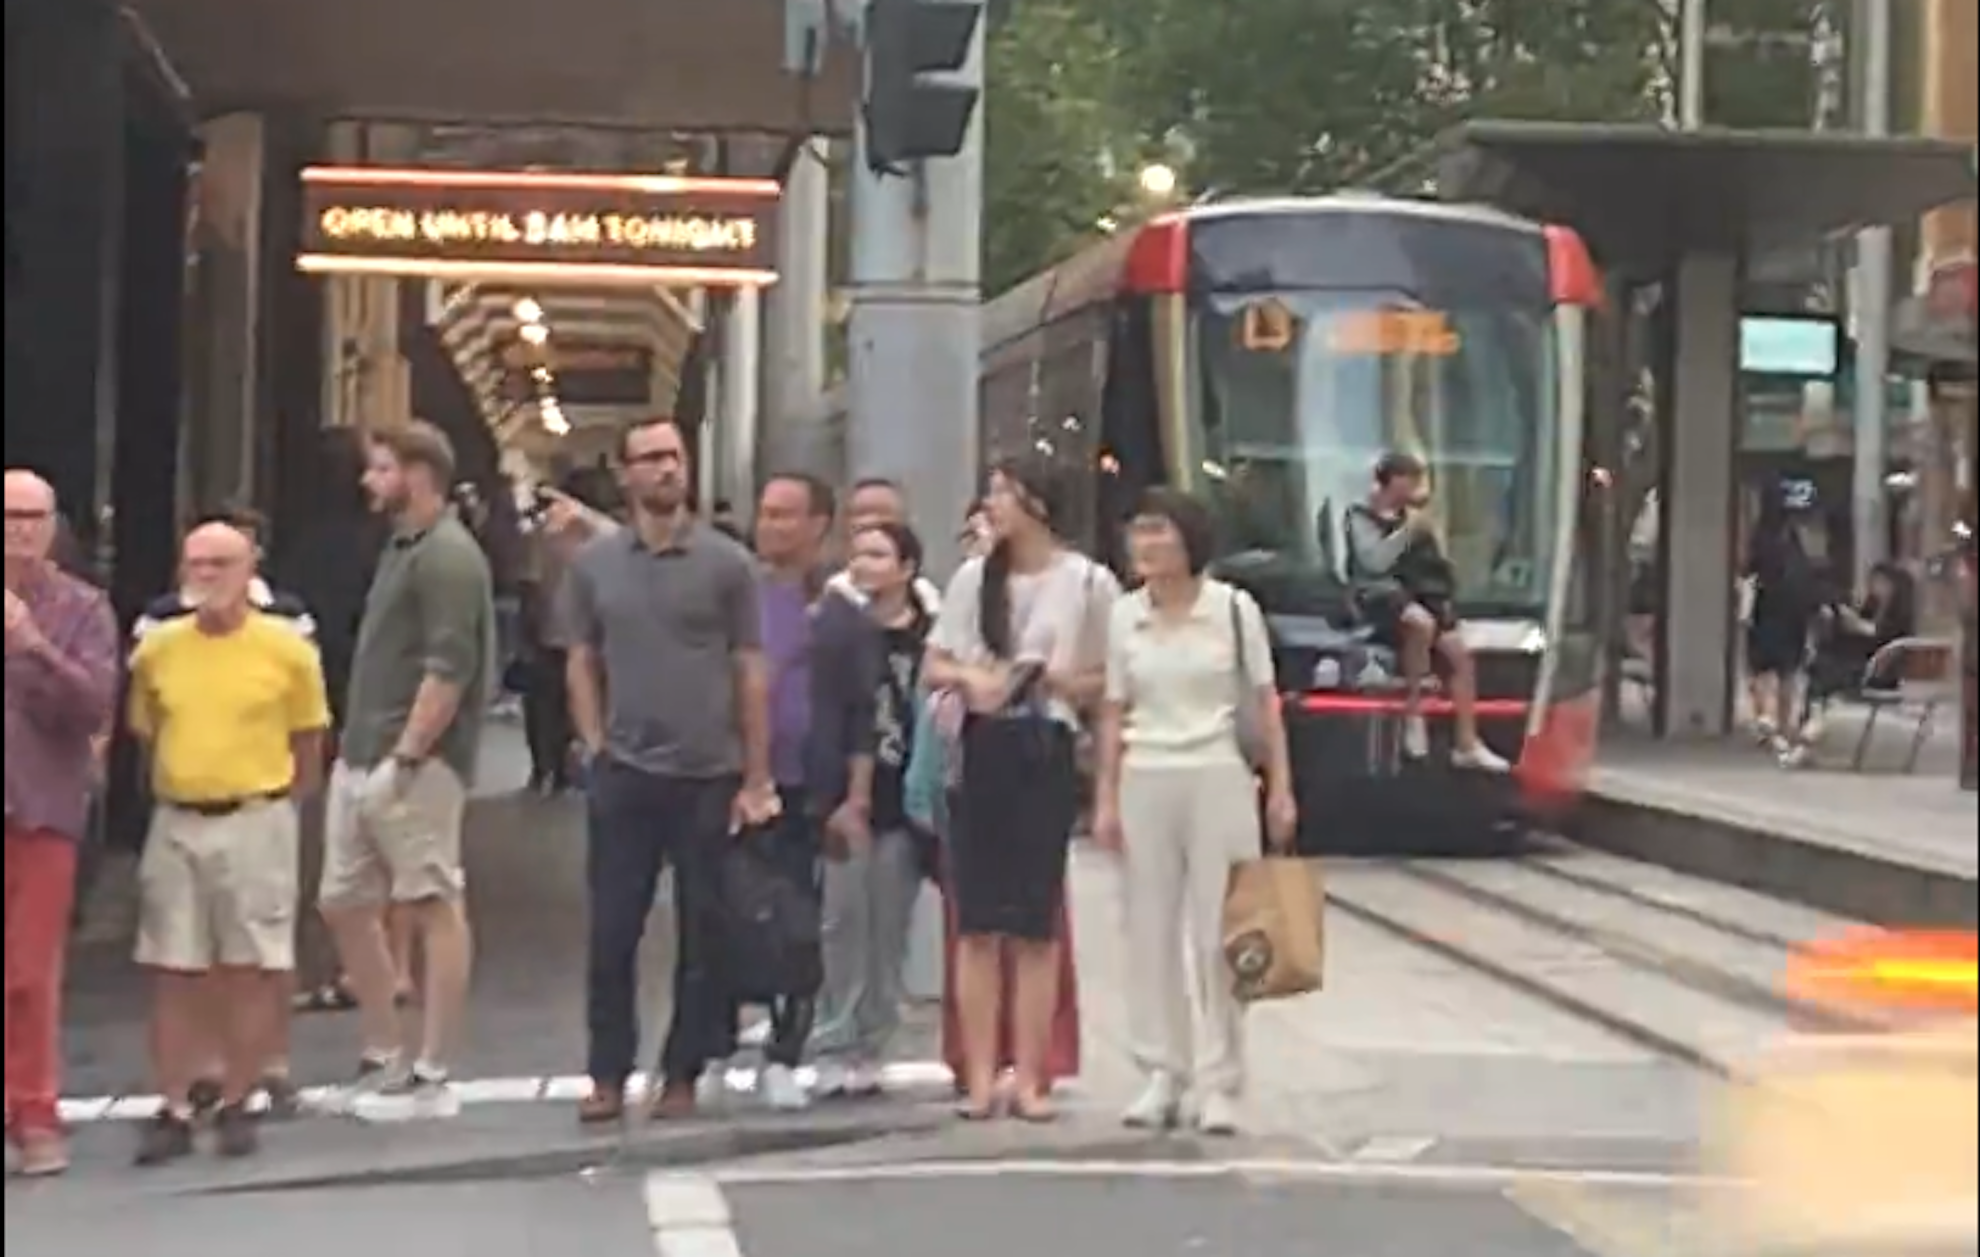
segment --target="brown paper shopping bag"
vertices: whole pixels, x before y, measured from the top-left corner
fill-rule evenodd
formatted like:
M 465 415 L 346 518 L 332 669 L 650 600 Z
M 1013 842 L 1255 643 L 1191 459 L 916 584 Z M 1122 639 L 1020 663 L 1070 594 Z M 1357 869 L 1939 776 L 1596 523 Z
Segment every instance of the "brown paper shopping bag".
M 1248 860 L 1233 867 L 1226 898 L 1224 918 L 1224 953 L 1227 972 L 1238 1000 L 1243 1003 L 1292 997 L 1322 988 L 1324 971 L 1323 896 L 1319 862 L 1279 856 Z

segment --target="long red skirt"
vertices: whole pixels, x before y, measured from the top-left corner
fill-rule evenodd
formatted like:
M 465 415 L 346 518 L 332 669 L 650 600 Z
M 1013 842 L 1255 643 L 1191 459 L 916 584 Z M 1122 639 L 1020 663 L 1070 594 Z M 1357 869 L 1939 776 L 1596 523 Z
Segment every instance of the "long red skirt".
M 1070 917 L 1062 904 L 1058 927 L 1061 963 L 1058 1003 L 1054 1018 L 1046 1066 L 1048 1085 L 1078 1076 L 1080 1064 L 1080 1035 L 1077 980 L 1073 957 Z M 959 1081 L 964 1074 L 964 1054 L 959 1012 L 955 999 L 955 957 L 957 941 L 955 915 L 945 895 L 944 982 L 942 1016 L 942 1052 L 945 1063 Z M 1008 953 L 1004 959 L 1002 978 L 1003 1016 L 999 1031 L 999 1071 L 1014 1066 L 1011 1017 L 1013 969 Z

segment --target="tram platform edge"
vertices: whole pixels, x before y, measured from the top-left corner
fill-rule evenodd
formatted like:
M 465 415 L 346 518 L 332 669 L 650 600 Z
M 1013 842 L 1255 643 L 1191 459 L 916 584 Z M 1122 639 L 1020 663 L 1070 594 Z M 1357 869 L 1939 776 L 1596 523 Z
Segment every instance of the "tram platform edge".
M 1586 846 L 1874 924 L 1974 929 L 1980 922 L 1980 884 L 1969 862 L 1921 858 L 1918 849 L 1878 841 L 1876 836 L 1907 826 L 1902 812 L 1875 823 L 1813 825 L 1753 808 L 1729 807 L 1707 798 L 1650 797 L 1627 782 L 1603 781 L 1601 773 L 1566 828 L 1566 836 Z M 1974 829 L 1969 802 L 1964 823 L 1965 856 L 1971 860 Z M 1774 790 L 1792 789 L 1789 782 L 1779 781 Z

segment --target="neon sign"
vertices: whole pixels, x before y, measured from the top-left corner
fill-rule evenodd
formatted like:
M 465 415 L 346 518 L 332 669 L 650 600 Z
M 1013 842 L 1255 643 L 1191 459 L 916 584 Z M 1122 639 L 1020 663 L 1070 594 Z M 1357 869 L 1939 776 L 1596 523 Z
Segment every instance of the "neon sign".
M 770 180 L 358 168 L 313 168 L 303 173 L 304 239 L 298 266 L 307 271 L 401 275 L 435 278 L 561 280 L 574 283 L 623 282 L 744 286 L 774 283 L 775 217 L 781 188 Z

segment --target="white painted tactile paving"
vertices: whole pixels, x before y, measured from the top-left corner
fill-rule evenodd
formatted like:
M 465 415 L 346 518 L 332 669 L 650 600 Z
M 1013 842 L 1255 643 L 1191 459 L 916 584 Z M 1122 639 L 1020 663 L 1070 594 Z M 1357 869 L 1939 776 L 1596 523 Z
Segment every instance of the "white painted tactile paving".
M 743 1257 L 725 1194 L 715 1180 L 705 1175 L 666 1172 L 649 1173 L 643 1185 L 644 1201 L 658 1257 Z
M 541 1102 L 574 1103 L 591 1091 L 590 1081 L 581 1075 L 458 1080 L 452 1087 L 461 1107 Z M 68 1097 L 59 1102 L 62 1120 L 69 1125 L 148 1120 L 163 1107 L 159 1095 Z M 895 1062 L 883 1068 L 882 1081 L 887 1088 L 911 1090 L 948 1086 L 953 1078 L 946 1065 L 938 1061 Z M 305 1110 L 347 1113 L 344 1088 L 312 1087 L 303 1090 L 301 1100 Z M 752 1068 L 732 1068 L 723 1075 L 723 1084 L 731 1091 L 748 1095 L 756 1089 L 759 1070 Z M 643 1095 L 649 1084 L 646 1075 L 636 1075 L 628 1083 L 628 1095 Z M 815 1072 L 808 1067 L 797 1072 L 806 1087 L 815 1083 Z M 265 1107 L 265 1096 L 257 1095 L 250 1108 Z

